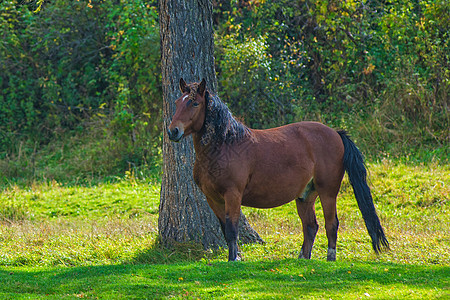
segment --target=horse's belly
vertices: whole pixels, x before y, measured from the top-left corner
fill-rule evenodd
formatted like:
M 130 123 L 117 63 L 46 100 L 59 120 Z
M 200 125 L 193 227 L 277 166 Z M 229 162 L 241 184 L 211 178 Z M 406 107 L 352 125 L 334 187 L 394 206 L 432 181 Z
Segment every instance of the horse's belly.
M 308 172 L 286 172 L 285 170 L 284 174 L 276 174 L 266 173 L 268 177 L 254 178 L 252 179 L 247 186 L 243 195 L 242 201 L 242 205 L 257 208 L 270 208 L 280 206 L 292 201 L 301 195 L 307 184 L 311 179 L 313 175 Z
M 247 195 L 249 196 L 244 196 L 242 200 L 242 205 L 245 206 L 257 208 L 271 208 L 283 205 L 290 202 L 296 198 L 294 197 L 290 197 L 286 195 L 279 196 L 273 195 Z

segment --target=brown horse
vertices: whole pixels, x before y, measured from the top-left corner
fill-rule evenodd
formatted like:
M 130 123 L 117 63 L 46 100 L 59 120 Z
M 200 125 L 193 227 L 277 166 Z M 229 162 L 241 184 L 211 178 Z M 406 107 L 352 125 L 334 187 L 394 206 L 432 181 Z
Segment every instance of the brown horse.
M 205 195 L 208 203 L 219 220 L 229 249 L 229 262 L 239 259 L 237 251 L 238 224 L 241 205 L 259 208 L 270 208 L 280 206 L 295 199 L 298 213 L 303 225 L 304 241 L 299 258 L 309 259 L 318 228 L 315 211 L 315 199 L 319 196 L 323 208 L 328 246 L 327 260 L 336 260 L 336 249 L 337 233 L 339 224 L 336 212 L 336 200 L 345 170 L 347 172 L 368 231 L 372 241 L 373 249 L 377 254 L 383 247 L 390 248 L 375 210 L 370 190 L 366 182 L 366 171 L 361 153 L 345 132 L 334 130 L 322 124 L 314 122 L 301 122 L 265 130 L 250 129 L 235 119 L 225 104 L 216 96 L 207 91 L 206 82 L 186 84 L 184 80 L 180 78 L 181 97 L 176 100 L 176 112 L 168 129 L 169 138 L 176 142 L 185 136 L 192 134 L 196 153 L 196 159 L 194 167 L 194 179 Z

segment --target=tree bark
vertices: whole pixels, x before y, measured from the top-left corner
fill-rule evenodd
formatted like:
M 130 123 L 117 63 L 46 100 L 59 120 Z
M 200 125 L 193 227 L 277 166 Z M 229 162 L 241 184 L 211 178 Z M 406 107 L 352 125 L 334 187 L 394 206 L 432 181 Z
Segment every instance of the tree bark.
M 167 246 L 177 242 L 192 242 L 201 243 L 205 249 L 218 247 L 226 245 L 218 220 L 208 205 L 202 192 L 194 183 L 192 170 L 195 156 L 192 137 L 185 138 L 179 143 L 173 143 L 168 140 L 167 129 L 175 110 L 174 100 L 180 96 L 178 84 L 180 78 L 184 78 L 187 82 L 199 82 L 202 78 L 206 78 L 208 90 L 213 93 L 217 93 L 217 82 L 214 65 L 214 50 L 212 17 L 213 11 L 211 2 L 207 0 L 160 0 L 159 7 L 162 65 L 163 111 L 163 173 L 161 189 L 158 226 L 161 242 Z M 240 229 L 240 241 L 244 243 L 257 242 L 263 242 L 257 232 L 253 230 L 241 212 Z

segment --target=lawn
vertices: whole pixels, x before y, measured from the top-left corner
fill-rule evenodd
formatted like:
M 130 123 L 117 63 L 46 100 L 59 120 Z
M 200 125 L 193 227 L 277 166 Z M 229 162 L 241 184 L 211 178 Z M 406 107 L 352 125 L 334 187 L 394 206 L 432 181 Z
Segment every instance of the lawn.
M 389 299 L 450 299 L 450 206 L 449 198 L 450 166 L 430 163 L 426 165 L 383 162 L 369 164 L 370 180 L 377 209 L 393 251 L 376 256 L 371 249 L 370 240 L 348 182 L 344 181 L 338 201 L 338 213 L 340 224 L 336 262 L 326 262 L 326 240 L 320 201 L 316 205 L 320 228 L 310 261 L 297 260 L 302 241 L 301 224 L 293 203 L 275 209 L 263 210 L 245 208 L 244 213 L 266 242 L 264 245 L 241 245 L 243 262 L 226 263 L 226 249 L 204 251 L 195 245 L 181 245 L 173 249 L 163 249 L 158 244 L 157 226 L 159 195 L 159 185 L 129 177 L 113 183 L 67 186 L 55 182 L 37 183 L 27 186 L 7 185 L 2 188 L 0 196 L 0 298 L 5 299 L 156 299 L 160 298 L 215 299 L 219 298 L 250 299 Z

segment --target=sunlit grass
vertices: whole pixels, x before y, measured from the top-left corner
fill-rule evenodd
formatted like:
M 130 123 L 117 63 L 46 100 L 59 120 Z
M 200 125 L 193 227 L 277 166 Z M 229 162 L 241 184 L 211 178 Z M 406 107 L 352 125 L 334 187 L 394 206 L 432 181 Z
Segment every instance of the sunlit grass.
M 337 298 L 402 298 L 415 299 L 445 297 L 448 293 L 450 273 L 450 232 L 449 195 L 450 169 L 448 165 L 408 165 L 386 162 L 369 164 L 370 182 L 378 213 L 393 251 L 375 255 L 349 183 L 345 179 L 338 200 L 338 215 L 340 222 L 336 263 L 326 263 L 326 240 L 323 217 L 320 201 L 316 204 L 317 217 L 320 227 L 310 261 L 297 260 L 302 242 L 302 228 L 293 202 L 275 209 L 261 210 L 244 208 L 244 212 L 252 225 L 266 242 L 265 244 L 240 245 L 243 261 L 239 263 L 226 263 L 226 249 L 205 251 L 198 245 L 182 244 L 172 249 L 165 249 L 158 245 L 157 224 L 160 186 L 130 177 L 115 183 L 106 183 L 89 186 L 63 186 L 55 182 L 37 183 L 27 187 L 7 186 L 0 195 L 0 294 L 1 298 L 74 298 L 154 298 L 231 298 L 242 299 L 279 298 L 296 299 L 302 297 L 310 299 Z
M 450 180 L 450 169 L 448 165 L 411 166 L 385 162 L 369 165 L 372 192 L 377 210 L 391 247 L 391 251 L 378 256 L 373 253 L 370 240 L 351 188 L 346 177 L 343 183 L 337 204 L 340 227 L 338 235 L 337 259 L 351 261 L 356 259 L 386 261 L 398 263 L 435 264 L 450 264 L 450 256 L 444 253 L 450 253 L 450 189 L 448 184 Z M 244 211 L 256 230 L 261 234 L 266 241 L 266 245 L 243 245 L 243 251 L 251 253 L 251 257 L 266 258 L 279 258 L 298 257 L 303 239 L 301 223 L 297 215 L 295 203 L 291 202 L 283 207 L 267 210 L 244 208 Z M 319 199 L 316 204 L 316 211 L 319 228 L 311 258 L 326 259 L 327 243 L 322 209 Z M 246 254 L 245 259 L 252 259 Z

